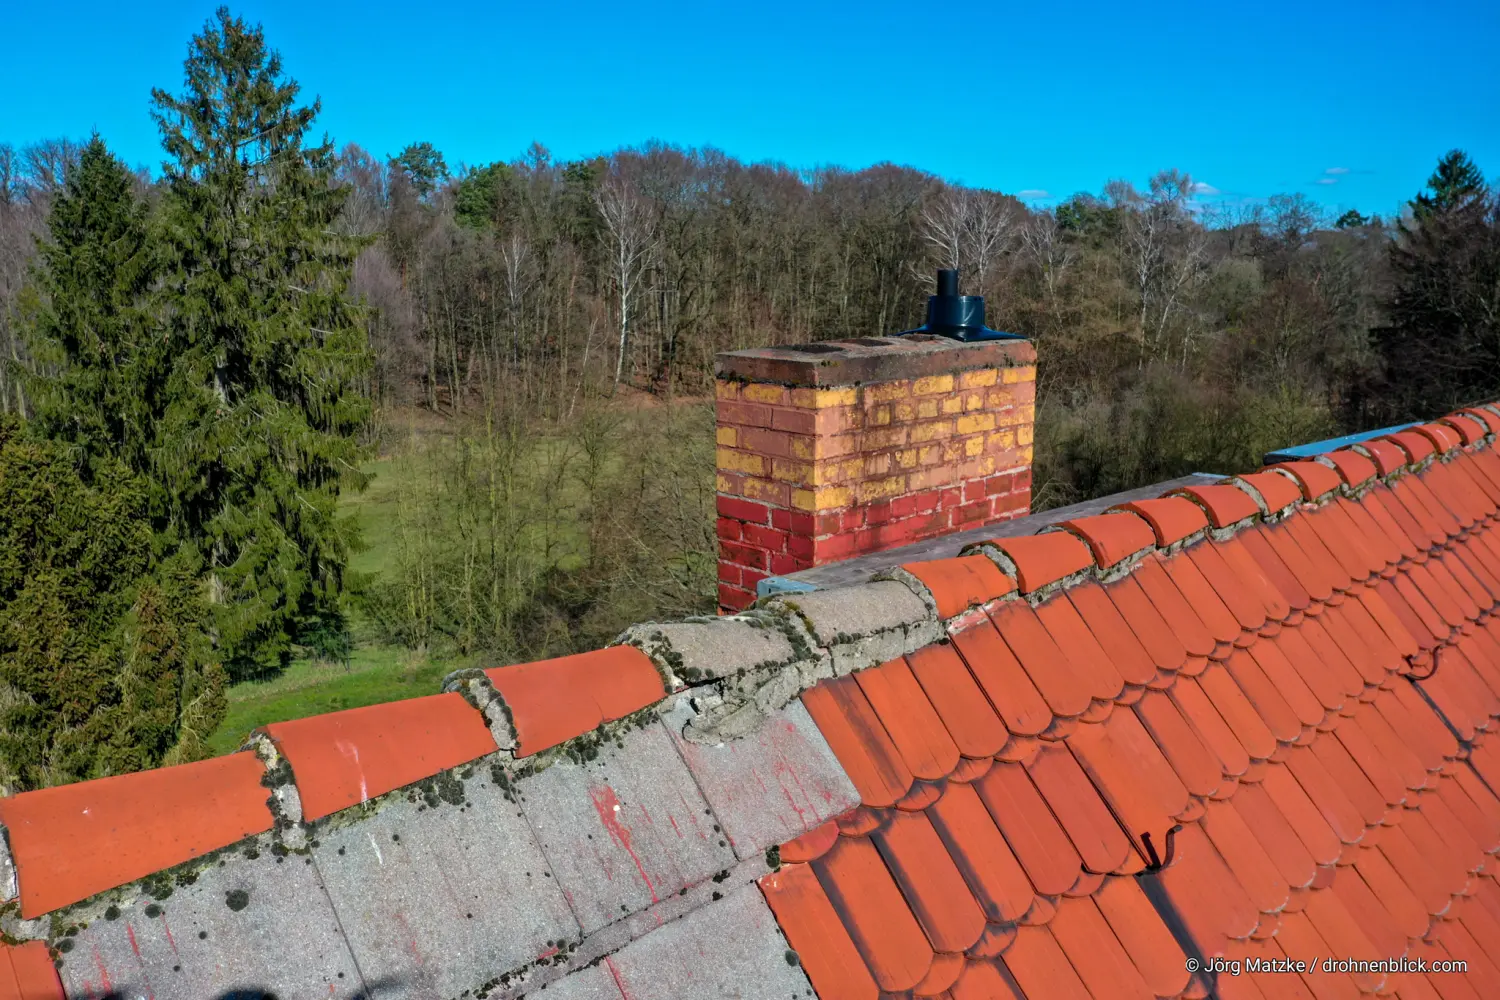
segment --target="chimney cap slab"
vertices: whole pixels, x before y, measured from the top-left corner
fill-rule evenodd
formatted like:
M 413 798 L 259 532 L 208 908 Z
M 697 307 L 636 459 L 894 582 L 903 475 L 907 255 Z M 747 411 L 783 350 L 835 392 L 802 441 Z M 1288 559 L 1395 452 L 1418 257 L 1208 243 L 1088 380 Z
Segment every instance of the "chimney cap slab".
M 912 335 L 903 337 L 871 337 L 719 353 L 715 370 L 719 379 L 738 379 L 760 383 L 776 383 L 797 387 L 822 387 L 872 383 L 956 372 L 975 368 L 1035 365 L 1036 353 L 1033 342 L 1024 339 L 964 342 L 934 335 Z

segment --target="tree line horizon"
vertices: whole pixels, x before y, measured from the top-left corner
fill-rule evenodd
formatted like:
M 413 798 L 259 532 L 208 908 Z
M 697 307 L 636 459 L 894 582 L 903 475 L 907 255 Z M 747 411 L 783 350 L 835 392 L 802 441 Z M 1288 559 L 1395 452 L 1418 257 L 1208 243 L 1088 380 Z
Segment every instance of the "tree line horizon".
M 562 163 L 537 143 L 516 159 L 450 172 L 440 150 L 421 140 L 382 161 L 355 144 L 310 139 L 316 116 L 260 29 L 221 9 L 190 42 L 180 91 L 153 90 L 150 103 L 168 158 L 158 178 L 127 169 L 101 137 L 0 148 L 0 789 L 18 790 L 204 757 L 231 683 L 276 675 L 298 654 L 337 655 L 355 640 L 468 657 L 517 658 L 591 649 L 634 621 L 709 612 L 714 602 L 712 379 L 719 351 L 893 333 L 919 324 L 935 267 L 959 267 L 965 293 L 986 296 L 988 324 L 1033 338 L 1039 357 L 1034 495 L 1038 510 L 1198 471 L 1234 473 L 1276 448 L 1500 398 L 1500 197 L 1463 152 L 1445 153 L 1399 217 L 1331 216 L 1299 193 L 1231 207 L 1195 204 L 1193 177 L 1173 168 L 1044 207 L 898 165 L 800 170 L 655 142 Z M 340 501 L 364 488 L 375 455 L 402 461 L 388 561 L 370 575 L 349 570 L 367 540 Z

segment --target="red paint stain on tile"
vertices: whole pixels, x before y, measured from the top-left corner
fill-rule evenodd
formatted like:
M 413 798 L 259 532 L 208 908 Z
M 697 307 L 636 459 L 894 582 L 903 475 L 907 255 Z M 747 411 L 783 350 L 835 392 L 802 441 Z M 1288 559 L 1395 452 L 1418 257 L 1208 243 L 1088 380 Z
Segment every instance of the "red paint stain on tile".
M 648 890 L 653 904 L 659 902 L 658 894 L 639 857 L 633 847 L 631 831 L 619 821 L 620 802 L 611 786 L 605 785 L 590 790 L 589 794 L 602 824 L 614 842 L 629 855 Z

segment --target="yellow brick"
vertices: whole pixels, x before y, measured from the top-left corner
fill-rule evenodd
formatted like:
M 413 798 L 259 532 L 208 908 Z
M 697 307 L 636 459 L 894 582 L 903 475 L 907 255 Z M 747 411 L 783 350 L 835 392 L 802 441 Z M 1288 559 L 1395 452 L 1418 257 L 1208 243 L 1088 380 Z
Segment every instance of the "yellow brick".
M 742 395 L 745 400 L 753 402 L 774 405 L 785 405 L 788 401 L 788 391 L 784 386 L 761 384 L 749 384 L 744 387 Z
M 984 408 L 984 393 L 977 391 L 966 394 L 963 398 L 963 408 L 967 411 L 972 411 Z
M 868 477 L 883 476 L 889 473 L 892 462 L 890 452 L 883 452 L 878 454 L 868 456 L 864 459 L 862 471 L 864 475 Z
M 872 480 L 859 484 L 858 489 L 859 496 L 862 501 L 880 499 L 898 495 L 906 490 L 907 477 L 903 475 L 898 475 L 887 478 Z
M 892 448 L 902 447 L 906 445 L 908 432 L 905 427 L 891 427 L 878 430 L 867 430 L 861 435 L 859 445 L 861 450 L 866 452 Z M 913 443 L 919 443 L 919 439 L 915 436 L 916 428 L 913 428 L 911 439 Z
M 793 457 L 810 460 L 816 458 L 816 444 L 813 438 L 798 436 L 793 436 L 789 443 Z
M 720 447 L 717 450 L 717 466 L 721 470 L 752 475 L 763 475 L 765 470 L 765 461 L 761 456 Z
M 916 380 L 912 387 L 912 395 L 927 395 L 951 392 L 954 387 L 954 377 L 950 374 L 923 377 Z
M 983 436 L 976 436 L 964 440 L 964 451 L 966 456 L 971 457 L 975 457 L 981 454 L 984 448 L 984 441 Z
M 1020 408 L 1021 412 L 1027 422 L 1034 422 L 1035 416 L 1035 408 L 1034 404 L 1028 404 Z
M 913 492 L 934 487 L 943 486 L 952 482 L 955 477 L 955 470 L 950 466 L 939 466 L 932 468 L 912 473 L 908 478 L 908 489 Z
M 875 408 L 870 417 L 868 424 L 875 426 L 884 426 L 891 424 L 892 413 L 890 405 L 883 405 Z
M 959 461 L 963 455 L 964 449 L 962 442 L 957 440 L 948 440 L 943 443 L 943 460 L 948 463 L 955 463 Z
M 722 400 L 737 400 L 741 398 L 741 390 L 742 384 L 736 381 L 720 380 L 716 380 L 716 398 Z
M 910 395 L 911 385 L 910 380 L 898 380 L 867 386 L 864 391 L 864 402 L 869 403 L 888 402 L 904 398 Z
M 941 411 L 946 415 L 953 415 L 963 411 L 965 403 L 964 397 L 958 396 L 951 396 L 941 401 Z
M 1030 446 L 1026 446 L 1021 453 L 1021 457 L 1024 464 L 1030 465 L 1033 459 L 1033 448 Z
M 1012 384 L 1035 380 L 1036 372 L 1035 366 L 1021 366 L 1017 367 L 1006 368 L 1003 373 L 1002 380 L 1004 384 Z
M 834 509 L 849 506 L 852 501 L 852 492 L 846 487 L 821 487 L 814 490 L 794 489 L 791 499 L 792 506 L 800 510 L 813 511 Z
M 1033 441 L 1033 428 L 1030 424 L 1018 426 L 1016 433 L 1017 442 L 1022 445 L 1031 445 Z
M 840 434 L 820 437 L 812 442 L 815 449 L 814 457 L 821 460 L 855 453 L 860 450 L 860 439 L 858 435 L 852 434 Z M 796 449 L 796 443 L 798 439 L 794 439 L 794 453 L 799 457 L 806 457 L 799 454 Z
M 942 446 L 934 444 L 922 447 L 919 452 L 919 463 L 924 466 L 935 464 L 942 461 Z
M 793 406 L 816 409 L 837 406 L 848 406 L 857 404 L 857 390 L 852 387 L 826 389 L 798 388 L 791 391 L 790 402 Z
M 757 478 L 749 477 L 744 480 L 744 484 L 741 492 L 744 496 L 752 499 L 761 500 L 780 505 L 785 502 L 787 488 L 785 484 Z
M 729 477 L 723 474 L 716 474 L 716 491 L 723 493 L 731 493 L 735 491 L 736 485 Z
M 736 443 L 737 433 L 735 428 L 731 427 L 718 427 L 716 430 L 716 438 L 717 444 L 728 447 L 734 447 Z
M 864 477 L 865 456 L 857 456 L 835 461 L 819 461 L 814 468 L 810 482 L 814 486 L 838 485 L 856 482 Z
M 914 426 L 911 430 L 910 438 L 913 443 L 922 443 L 932 441 L 951 436 L 953 432 L 953 420 L 940 420 Z
M 902 468 L 913 468 L 919 463 L 919 453 L 916 448 L 902 450 L 894 453 L 894 459 L 898 466 Z
M 916 408 L 912 403 L 906 402 L 899 402 L 894 405 L 894 415 L 896 420 L 903 423 L 910 423 L 916 418 Z
M 988 449 L 992 452 L 999 452 L 1007 450 L 1015 446 L 1016 440 L 1014 431 L 1007 429 L 1002 429 L 988 436 L 987 441 Z
M 993 430 L 996 425 L 994 415 L 982 412 L 960 417 L 957 421 L 957 430 L 959 434 L 972 434 L 977 432 Z
M 984 456 L 978 459 L 978 465 L 979 475 L 984 476 L 988 476 L 994 474 L 996 470 L 996 459 L 992 456 Z
M 960 386 L 965 389 L 988 387 L 995 385 L 998 379 L 998 373 L 996 369 L 990 368 L 964 372 L 960 377 Z
M 929 419 L 937 417 L 939 413 L 939 406 L 938 401 L 929 399 L 920 401 L 917 406 L 917 414 L 920 419 Z
M 773 460 L 771 474 L 774 479 L 786 482 L 799 483 L 807 483 L 812 481 L 814 470 L 813 464 L 778 458 Z

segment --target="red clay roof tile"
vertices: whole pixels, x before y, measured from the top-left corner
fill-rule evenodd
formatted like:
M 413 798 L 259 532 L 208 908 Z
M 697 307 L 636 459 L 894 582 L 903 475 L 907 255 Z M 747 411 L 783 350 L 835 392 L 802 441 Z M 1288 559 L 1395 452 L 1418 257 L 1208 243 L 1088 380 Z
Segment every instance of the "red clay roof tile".
M 1221 547 L 1212 543 L 1190 546 L 1180 554 L 1194 565 L 1205 583 L 1230 612 L 1240 628 L 1247 631 L 1255 631 L 1264 626 L 1267 620 L 1267 608 L 1254 588 L 1254 583 L 1243 579 L 1228 565 Z M 1187 590 L 1179 580 L 1179 589 Z
M 292 766 L 306 820 L 314 820 L 496 751 L 496 745 L 481 715 L 458 694 L 448 693 L 393 702 L 269 725 L 264 728 Z
M 1279 912 L 1289 902 L 1290 886 L 1240 813 L 1227 801 L 1214 801 L 1207 804 L 1205 815 L 1201 823 L 1204 832 L 1258 911 L 1267 914 Z
M 1081 870 L 1081 859 L 1021 764 L 1000 761 L 982 778 L 973 785 L 1037 892 L 1049 895 L 1062 895 L 1073 885 Z
M 892 807 L 912 788 L 913 776 L 854 678 L 844 677 L 821 682 L 801 695 L 803 703 L 858 792 L 865 806 Z
M 1320 457 L 1330 462 L 1344 483 L 1352 487 L 1362 486 L 1381 472 L 1376 463 L 1364 455 L 1348 449 L 1326 453 Z
M 1302 790 L 1316 806 L 1324 819 L 1344 844 L 1356 844 L 1363 838 L 1365 824 L 1360 813 L 1310 748 L 1303 746 L 1295 746 L 1289 749 L 1286 766 Z
M 1234 682 L 1254 707 L 1256 713 L 1279 742 L 1290 743 L 1300 736 L 1303 724 L 1273 680 L 1267 676 L 1257 660 L 1244 650 L 1236 650 L 1224 663 Z
M 1198 568 L 1198 560 L 1191 558 L 1191 550 L 1173 555 L 1155 559 L 1164 570 L 1182 601 L 1205 629 L 1210 637 L 1218 643 L 1230 643 L 1242 638 L 1242 624 Z M 1164 605 L 1156 597 L 1151 584 L 1152 571 L 1147 571 L 1141 582 L 1161 610 Z M 1166 603 L 1177 604 L 1169 596 Z M 1174 614 L 1182 614 L 1180 606 Z
M 831 849 L 839 834 L 838 824 L 832 820 L 780 846 L 779 853 L 782 864 L 801 864 L 817 859 Z
M 1055 531 L 1034 535 L 999 539 L 986 543 L 1000 549 L 1017 568 L 1017 579 L 1021 593 L 1030 593 L 1042 587 L 1093 566 L 1093 561 L 1087 546 L 1076 537 L 1066 532 Z
M 240 752 L 209 760 L 27 792 L 0 800 L 0 822 L 5 826 L 18 875 L 22 917 L 33 918 L 269 830 L 273 821 L 267 802 L 271 791 L 261 783 L 266 770 L 254 753 Z
M 1127 864 L 1131 850 L 1130 841 L 1070 751 L 1060 744 L 1044 745 L 1024 766 L 1034 785 L 1044 798 L 1076 849 L 1084 866 L 1094 872 L 1113 872 Z
M 954 645 L 993 707 L 1011 733 L 1022 736 L 1036 736 L 1052 724 L 1053 716 L 1045 701 L 992 622 L 986 619 L 953 635 Z
M 933 963 L 926 977 L 912 989 L 912 995 L 917 998 L 946 997 L 948 989 L 956 984 L 967 964 L 964 954 L 940 954 L 934 956 Z
M 1115 606 L 1102 586 L 1093 582 L 1087 582 L 1069 590 L 1064 596 L 1072 605 L 1101 647 L 1109 650 L 1113 667 L 1126 683 L 1139 686 L 1150 682 L 1156 676 L 1156 665 Z
M 1410 462 L 1407 453 L 1389 438 L 1376 438 L 1361 442 L 1357 447 L 1366 452 L 1374 462 L 1381 477 L 1388 477 Z
M 877 1000 L 879 989 L 845 928 L 839 914 L 827 897 L 811 867 L 806 865 L 785 865 L 779 870 L 761 878 L 759 886 L 797 958 L 822 1000 Z
M 1296 579 L 1302 588 L 1313 601 L 1325 602 L 1332 596 L 1336 583 L 1329 571 L 1328 560 L 1317 558 L 1320 554 L 1301 545 L 1302 540 L 1290 531 L 1288 522 L 1258 529 L 1255 533 L 1264 539 L 1270 548 Z M 1326 556 L 1326 549 L 1321 555 Z
M 1090 1000 L 1090 994 L 1066 955 L 1050 932 L 1044 927 L 1019 927 L 1015 941 L 1001 958 L 1027 997 L 1045 997 L 1051 1000 Z
M 1186 958 L 1180 946 L 1134 878 L 1108 878 L 1093 898 L 1101 913 L 1130 956 L 1152 993 L 1158 996 L 1175 996 L 1186 987 L 1188 978 Z
M 1161 886 L 1186 923 L 1189 930 L 1208 955 L 1223 951 L 1227 938 L 1248 938 L 1259 922 L 1258 911 L 1242 887 L 1227 868 L 1198 823 L 1184 825 L 1176 836 L 1174 863 L 1164 868 L 1158 876 Z
M 1080 715 L 1090 707 L 1091 695 L 1084 678 L 1078 675 L 1041 623 L 1035 611 L 1026 603 L 1018 601 L 1004 604 L 990 611 L 991 620 L 1055 715 L 1072 717 Z
M 1464 442 L 1461 437 L 1455 429 L 1440 422 L 1431 422 L 1412 428 L 1413 432 L 1418 433 L 1427 438 L 1442 454 L 1462 446 Z
M 946 618 L 959 614 L 971 607 L 987 603 L 1015 590 L 1015 583 L 1001 572 L 990 557 L 980 554 L 904 564 L 900 567 L 915 576 L 929 589 L 937 603 L 939 615 Z
M 1111 930 L 1091 898 L 1062 900 L 1049 927 L 1054 937 L 1077 971 L 1094 1000 L 1134 1000 L 1152 995 L 1133 962 Z
M 65 994 L 56 969 L 46 945 L 40 941 L 29 941 L 16 945 L 0 944 L 0 1000 L 65 1000 Z
M 1151 528 L 1159 545 L 1168 546 L 1208 527 L 1208 520 L 1202 507 L 1184 496 L 1166 496 L 1160 498 L 1135 501 L 1120 505 L 1119 509 L 1130 511 L 1145 519 Z
M 623 718 L 662 699 L 667 694 L 657 668 L 643 652 L 631 646 L 619 645 L 577 655 L 489 669 L 484 672 L 513 714 L 518 743 L 518 756 L 529 756 L 593 730 L 603 723 Z
M 934 952 L 872 841 L 865 838 L 841 837 L 830 852 L 811 864 L 826 895 L 878 986 L 887 993 L 908 990 L 923 980 L 930 968 Z
M 1267 770 L 1261 786 L 1278 809 L 1286 818 L 1317 864 L 1322 865 L 1334 865 L 1340 857 L 1342 841 L 1337 831 L 1330 825 L 1323 812 L 1285 765 L 1272 764 Z
M 1194 679 L 1249 756 L 1255 760 L 1266 760 L 1275 752 L 1277 740 L 1267 723 L 1257 711 L 1243 689 L 1224 665 L 1212 664 L 1201 675 Z M 1248 658 L 1248 654 L 1238 651 L 1230 658 L 1242 657 Z
M 854 678 L 913 777 L 929 781 L 937 781 L 947 776 L 958 763 L 959 751 L 904 659 L 899 659 L 853 674 Z
M 1172 686 L 1168 693 L 1185 719 L 1204 746 L 1210 750 L 1223 775 L 1236 778 L 1246 773 L 1250 766 L 1250 756 L 1198 683 L 1199 679 L 1184 679 Z
M 1493 411 L 1482 407 L 1467 408 L 1461 412 L 1465 414 L 1483 421 L 1490 433 L 1500 434 L 1500 416 Z
M 1251 830 L 1284 881 L 1293 889 L 1307 887 L 1316 876 L 1317 863 L 1308 848 L 1291 823 L 1262 786 L 1258 784 L 1241 784 L 1229 801 L 1247 828 Z
M 1156 544 L 1156 536 L 1150 523 L 1138 514 L 1123 511 L 1072 519 L 1061 523 L 1059 527 L 1071 531 L 1087 542 L 1097 565 L 1102 568 L 1108 568 Z
M 961 754 L 971 758 L 988 758 L 999 752 L 1006 742 L 1009 734 L 953 645 L 943 643 L 930 645 L 907 655 L 906 659 L 914 676 Z
M 1383 853 L 1377 849 L 1359 851 L 1354 862 L 1354 869 L 1390 917 L 1400 933 L 1412 938 L 1421 937 L 1427 930 L 1430 916 L 1419 900 Z
M 1334 503 L 1317 510 L 1309 511 L 1306 518 L 1302 518 L 1310 531 L 1337 563 L 1341 576 L 1342 589 L 1347 589 L 1352 583 L 1363 582 L 1387 567 L 1386 561 L 1380 557 L 1357 535 L 1344 510 Z
M 1407 463 L 1418 463 L 1435 454 L 1437 449 L 1430 438 L 1413 430 L 1408 430 L 1384 436 L 1377 440 L 1391 443 L 1401 450 Z
M 1217 760 L 1206 748 L 1167 694 L 1149 690 L 1133 709 L 1174 770 L 1177 776 L 1189 793 L 1204 798 L 1214 795 L 1220 788 L 1222 776 Z
M 1104 587 L 1114 606 L 1159 670 L 1173 672 L 1179 670 L 1187 659 L 1188 653 L 1181 640 L 1164 618 L 1133 574 Z
M 1245 546 L 1241 537 L 1237 536 L 1220 542 L 1213 542 L 1209 545 L 1222 559 L 1229 571 L 1263 604 L 1267 618 L 1278 622 L 1286 620 L 1292 613 L 1293 609 L 1284 593 L 1271 579 L 1261 564 Z
M 996 959 L 978 961 L 972 960 L 967 962 L 958 980 L 950 990 L 948 996 L 952 1000 L 1025 1000 L 1025 996 L 1009 971 Z
M 1237 484 L 1249 485 L 1265 503 L 1268 510 L 1274 513 L 1280 511 L 1302 499 L 1302 492 L 1296 480 L 1272 471 L 1263 471 L 1237 477 Z
M 1287 629 L 1271 639 L 1255 643 L 1248 651 L 1290 706 L 1304 726 L 1317 726 L 1328 712 L 1342 708 L 1345 699 L 1336 684 L 1314 657 L 1303 656 L 1308 650 L 1295 629 Z M 1289 651 L 1298 657 L 1296 665 L 1288 655 Z
M 1188 792 L 1154 741 L 1133 712 L 1116 711 L 1104 723 L 1081 725 L 1068 741 L 1074 755 L 1111 807 L 1135 845 L 1144 848 L 1144 835 L 1149 834 L 1159 853 L 1164 849 L 1166 832 L 1189 804 Z
M 1463 445 L 1471 445 L 1480 440 L 1489 433 L 1489 427 L 1482 419 L 1468 412 L 1461 411 L 1439 419 L 1441 423 L 1459 435 Z
M 1336 490 L 1343 484 L 1344 480 L 1339 471 L 1316 461 L 1297 461 L 1274 465 L 1270 468 L 1289 474 L 1295 481 L 1306 500 L 1317 500 Z
M 1238 533 L 1224 548 L 1227 559 L 1234 545 L 1239 546 L 1253 558 L 1263 576 L 1272 586 L 1276 595 L 1293 611 L 1305 611 L 1311 604 L 1313 599 L 1299 579 L 1272 547 L 1263 529 L 1258 528 Z
M 1111 662 L 1111 658 L 1091 631 L 1073 604 L 1066 599 L 1053 599 L 1037 608 L 1036 613 L 1043 626 L 1066 658 L 1072 671 L 1083 680 L 1092 698 L 1098 701 L 1111 701 L 1122 694 L 1126 682 Z
M 1460 526 L 1456 518 L 1431 491 L 1421 476 L 1406 476 L 1391 485 L 1391 492 L 1402 500 L 1418 521 L 1432 534 L 1435 544 L 1445 544 L 1451 536 L 1459 532 Z
M 904 898 L 935 951 L 951 953 L 962 952 L 978 940 L 984 929 L 985 917 L 925 813 L 897 812 L 888 823 L 871 836 Z
M 949 784 L 942 797 L 927 811 L 933 826 L 988 921 L 1016 921 L 1030 909 L 1035 895 L 1032 884 L 973 785 Z
M 1217 528 L 1223 528 L 1260 513 L 1260 509 L 1249 494 L 1235 486 L 1226 484 L 1212 484 L 1201 486 L 1192 486 L 1176 491 L 1171 495 L 1184 495 L 1192 498 L 1207 511 L 1211 524 Z

